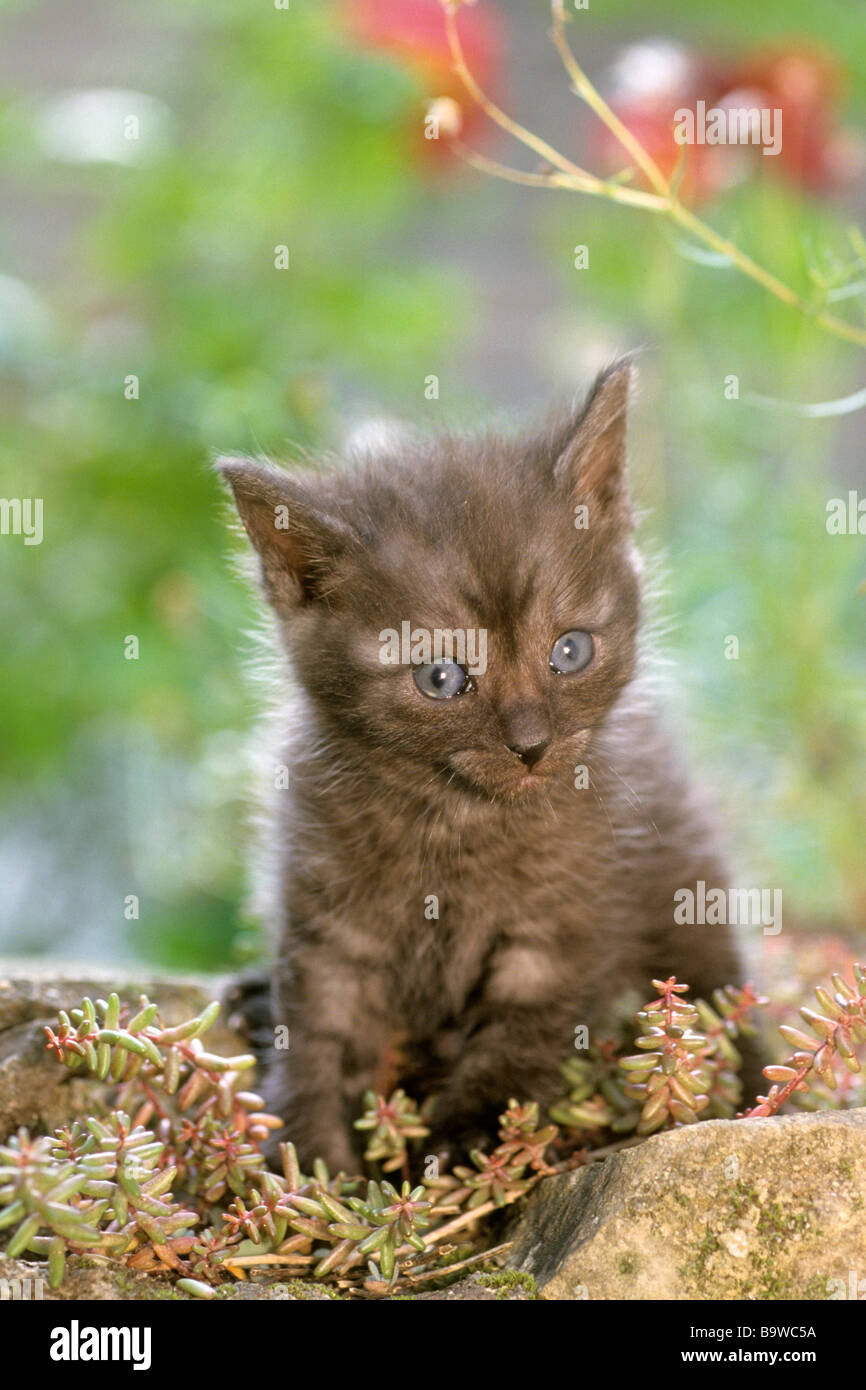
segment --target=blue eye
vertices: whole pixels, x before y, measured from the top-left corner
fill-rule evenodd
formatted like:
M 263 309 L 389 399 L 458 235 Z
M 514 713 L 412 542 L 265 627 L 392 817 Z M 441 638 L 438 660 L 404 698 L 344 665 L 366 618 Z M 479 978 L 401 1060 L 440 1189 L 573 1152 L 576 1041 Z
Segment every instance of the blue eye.
M 463 667 L 451 661 L 442 660 L 413 667 L 413 676 L 416 686 L 423 695 L 440 700 L 449 699 L 462 693 L 469 687 L 470 681 L 467 673 Z
M 590 662 L 594 654 L 594 642 L 590 633 L 582 630 L 572 630 L 561 635 L 553 645 L 550 656 L 550 667 L 559 674 L 571 674 L 583 670 Z

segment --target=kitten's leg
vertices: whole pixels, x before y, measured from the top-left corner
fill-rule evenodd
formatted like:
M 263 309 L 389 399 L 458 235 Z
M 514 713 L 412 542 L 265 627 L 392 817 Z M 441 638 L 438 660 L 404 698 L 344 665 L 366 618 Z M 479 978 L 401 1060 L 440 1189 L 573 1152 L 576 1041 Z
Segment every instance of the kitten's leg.
M 430 1142 L 433 1152 L 443 1145 L 448 1149 L 466 1149 L 484 1140 L 483 1147 L 489 1152 L 497 1144 L 497 1119 L 512 1097 L 520 1102 L 537 1101 L 544 1107 L 559 1092 L 559 1066 L 567 1057 L 574 1038 L 570 1015 L 554 1007 L 527 1006 L 517 1003 L 489 1003 L 482 1019 L 469 1039 L 443 1090 L 436 1097 L 434 1132 Z
M 336 957 L 332 940 L 326 945 L 307 946 L 293 954 L 290 969 L 279 969 L 274 992 L 275 1047 L 266 1084 L 268 1105 L 285 1120 L 285 1131 L 277 1137 L 291 1140 L 297 1147 L 301 1165 L 309 1172 L 314 1158 L 322 1157 L 332 1171 L 357 1172 L 360 1164 L 359 1145 L 350 1121 L 359 1114 L 359 1099 L 374 1082 L 376 1064 L 387 1037 L 386 993 L 382 977 L 352 960 Z M 287 1049 L 278 1047 L 281 1040 L 289 1042 Z M 288 1036 L 279 1034 L 282 1025 Z

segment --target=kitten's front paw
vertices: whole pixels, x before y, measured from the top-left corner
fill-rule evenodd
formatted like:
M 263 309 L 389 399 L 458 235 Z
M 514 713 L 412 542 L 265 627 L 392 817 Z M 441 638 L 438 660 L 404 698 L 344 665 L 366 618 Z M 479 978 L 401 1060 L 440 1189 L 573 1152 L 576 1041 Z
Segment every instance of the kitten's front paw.
M 362 1173 L 363 1166 L 358 1155 L 349 1144 L 336 1138 L 326 1138 L 305 1137 L 296 1128 L 286 1127 L 272 1134 L 262 1148 L 270 1167 L 281 1172 L 280 1143 L 293 1142 L 297 1153 L 299 1166 L 303 1175 L 308 1177 L 312 1175 L 316 1159 L 323 1159 L 332 1177 L 341 1172 L 349 1176 L 356 1176 Z
M 479 1150 L 489 1154 L 497 1145 L 499 1141 L 496 1121 L 494 1117 L 489 1128 L 477 1119 L 457 1119 L 452 1123 L 443 1122 L 441 1126 L 434 1129 L 430 1137 L 424 1141 L 425 1155 L 438 1158 L 440 1172 L 448 1171 L 456 1163 L 469 1163 L 472 1151 Z
M 263 1087 L 267 1110 L 283 1119 L 283 1127 L 270 1135 L 265 1151 L 271 1166 L 279 1167 L 279 1144 L 290 1142 L 294 1145 L 302 1173 L 312 1176 L 315 1159 L 323 1159 L 332 1176 L 340 1171 L 353 1176 L 363 1172 L 360 1156 L 355 1147 L 355 1137 L 333 1112 L 333 1108 L 321 1105 L 320 1097 L 296 1091 L 294 1069 L 289 1069 L 283 1057 L 272 1063 L 265 1076 Z
M 352 1177 L 363 1173 L 363 1164 L 349 1137 L 340 1130 L 333 1129 L 313 1131 L 302 1126 L 288 1124 L 283 1132 L 283 1139 L 292 1141 L 295 1145 L 301 1170 L 306 1175 L 312 1175 L 316 1159 L 323 1160 L 331 1176 L 342 1173 Z
M 229 1026 L 246 1040 L 248 1047 L 255 1052 L 259 1063 L 267 1063 L 272 1051 L 274 1037 L 270 977 L 265 974 L 248 973 L 232 980 L 225 989 L 222 1000 Z

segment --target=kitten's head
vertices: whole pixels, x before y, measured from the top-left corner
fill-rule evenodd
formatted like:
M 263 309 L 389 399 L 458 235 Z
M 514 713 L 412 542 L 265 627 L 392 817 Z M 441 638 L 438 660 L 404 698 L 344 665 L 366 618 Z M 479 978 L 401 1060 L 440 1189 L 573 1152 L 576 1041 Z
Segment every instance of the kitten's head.
M 276 614 L 295 672 L 329 737 L 348 741 L 387 771 L 424 786 L 453 785 L 490 799 L 526 797 L 556 779 L 570 778 L 634 670 L 639 612 L 639 587 L 625 474 L 625 437 L 629 366 L 620 363 L 600 378 L 583 407 L 531 438 L 446 438 L 393 449 L 352 469 L 288 474 L 249 460 L 221 460 L 218 466 L 233 488 L 240 517 L 259 558 L 264 591 Z

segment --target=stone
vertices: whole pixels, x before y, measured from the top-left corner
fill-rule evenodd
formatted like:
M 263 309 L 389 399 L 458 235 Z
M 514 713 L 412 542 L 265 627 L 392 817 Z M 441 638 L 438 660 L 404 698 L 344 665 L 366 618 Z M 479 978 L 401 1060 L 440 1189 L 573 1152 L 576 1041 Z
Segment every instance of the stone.
M 827 1300 L 835 1290 L 861 1287 L 866 1298 L 866 1108 L 844 1112 L 800 1113 L 767 1119 L 710 1121 L 666 1132 L 584 1168 L 542 1182 L 531 1195 L 512 1232 L 511 1265 L 535 1277 L 540 1299 L 675 1300 Z

